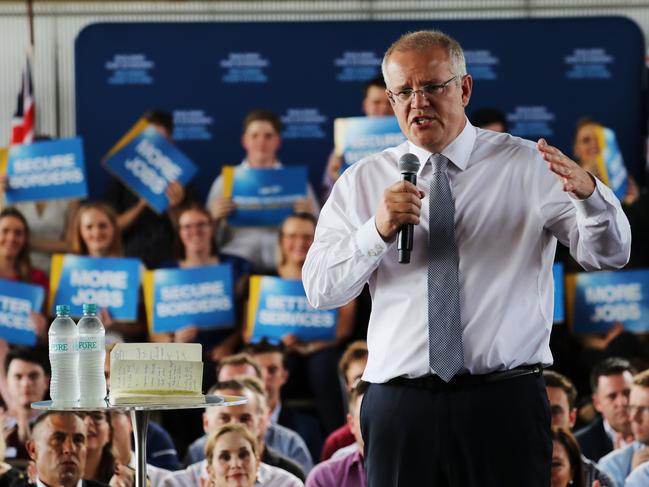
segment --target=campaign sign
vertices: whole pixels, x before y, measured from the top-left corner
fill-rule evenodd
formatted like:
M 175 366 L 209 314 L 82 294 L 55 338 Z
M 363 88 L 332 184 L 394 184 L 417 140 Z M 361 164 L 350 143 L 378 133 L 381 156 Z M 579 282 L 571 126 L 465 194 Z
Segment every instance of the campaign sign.
M 564 295 L 565 291 L 564 280 L 564 269 L 562 263 L 555 263 L 553 266 L 554 296 L 554 305 L 553 322 L 565 322 L 565 302 Z
M 597 162 L 600 176 L 603 182 L 609 186 L 621 201 L 626 193 L 628 182 L 628 175 L 621 152 L 619 148 L 615 134 L 611 129 L 601 126 L 597 126 L 595 130 L 598 144 L 600 149 L 600 154 Z
M 264 338 L 272 342 L 279 342 L 283 336 L 290 333 L 296 336 L 300 341 L 335 340 L 336 330 L 337 310 L 324 311 L 315 309 L 308 303 L 301 280 L 289 280 L 268 276 L 250 276 L 250 296 L 248 308 L 248 321 L 246 329 L 246 336 L 249 341 L 256 342 Z
M 636 269 L 613 272 L 578 273 L 575 280 L 574 299 L 573 330 L 578 333 L 599 333 L 606 332 L 614 323 L 621 322 L 626 330 L 634 332 L 649 332 L 649 270 L 643 269 Z
M 217 265 L 184 269 L 163 269 L 146 272 L 144 278 L 144 295 L 149 325 L 155 333 L 175 331 L 183 326 L 194 325 L 200 328 L 225 328 L 235 326 L 235 320 L 232 268 L 230 264 Z
M 0 336 L 10 343 L 30 346 L 36 344 L 36 334 L 30 320 L 31 311 L 40 311 L 44 300 L 44 290 L 41 286 L 0 279 Z
M 384 117 L 360 117 L 340 118 L 334 119 L 334 140 L 336 154 L 341 155 L 344 163 L 341 171 L 363 158 L 381 151 L 389 147 L 397 146 L 406 140 L 399 127 L 396 117 L 392 116 Z
M 8 204 L 24 201 L 33 201 L 66 198 L 85 198 L 88 194 L 85 174 L 82 138 L 75 138 L 36 142 L 28 144 L 14 145 L 9 148 L 6 169 L 6 173 L 8 177 L 8 186 L 6 192 L 6 199 Z
M 72 316 L 82 316 L 82 304 L 87 303 L 94 303 L 99 308 L 107 308 L 112 318 L 119 321 L 133 321 L 137 319 L 141 263 L 138 259 L 130 258 L 116 258 L 112 257 L 100 258 L 72 255 L 53 254 L 50 276 L 50 300 L 47 307 L 53 315 L 55 311 L 55 304 L 69 304 Z
M 104 160 L 105 166 L 128 187 L 134 192 L 146 200 L 149 206 L 158 213 L 164 212 L 169 205 L 169 201 L 166 195 L 166 190 L 170 182 L 176 181 L 185 186 L 191 179 L 198 169 L 193 162 L 171 143 L 154 127 L 144 122 L 140 121 L 113 147 Z
M 252 168 L 240 166 L 224 166 L 222 172 L 224 187 L 224 196 L 232 198 L 237 207 L 228 218 L 228 224 L 235 226 L 273 226 L 281 224 L 286 217 L 293 213 L 293 207 L 296 200 L 307 197 L 307 168 L 303 166 L 295 166 L 276 168 Z

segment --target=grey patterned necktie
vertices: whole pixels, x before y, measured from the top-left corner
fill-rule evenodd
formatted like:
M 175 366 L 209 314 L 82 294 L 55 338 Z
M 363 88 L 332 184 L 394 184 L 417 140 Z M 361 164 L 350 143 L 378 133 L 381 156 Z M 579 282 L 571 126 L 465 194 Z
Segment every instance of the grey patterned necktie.
M 447 173 L 448 159 L 440 154 L 432 154 L 431 159 L 433 171 L 429 195 L 429 250 L 428 273 L 428 311 L 429 333 L 429 365 L 434 372 L 446 382 L 450 381 L 457 372 L 463 368 L 464 364 L 460 310 L 458 267 L 458 255 L 454 230 L 454 202 Z

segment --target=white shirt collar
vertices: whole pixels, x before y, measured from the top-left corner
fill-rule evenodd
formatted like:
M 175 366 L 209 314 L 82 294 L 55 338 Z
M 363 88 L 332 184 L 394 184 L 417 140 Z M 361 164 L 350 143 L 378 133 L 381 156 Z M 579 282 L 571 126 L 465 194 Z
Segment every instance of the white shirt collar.
M 39 487 L 49 487 L 41 481 L 40 478 L 37 478 L 36 482 L 36 486 Z M 80 478 L 76 485 L 76 487 L 82 487 L 82 484 L 83 480 L 81 479 Z
M 617 433 L 613 428 L 608 422 L 606 419 L 603 419 L 603 425 L 605 432 L 610 439 L 613 444 L 615 449 Z M 620 438 L 620 446 L 622 447 L 628 445 L 628 442 L 625 441 L 624 438 Z
M 457 137 L 443 149 L 442 154 L 448 158 L 458 169 L 462 170 L 466 169 L 470 155 L 472 153 L 476 138 L 476 129 L 465 117 L 465 126 Z M 409 151 L 414 154 L 419 158 L 421 164 L 418 173 L 420 175 L 427 162 L 432 154 L 431 152 L 423 148 L 419 147 L 409 140 L 408 143 Z
M 282 165 L 281 161 L 277 160 L 275 160 L 275 161 L 271 167 L 272 168 L 280 168 L 283 166 Z M 247 159 L 245 159 L 241 162 L 241 166 L 244 167 L 250 167 L 250 164 Z
M 276 406 L 271 413 L 270 420 L 271 418 L 271 423 L 276 424 L 278 423 L 279 417 L 281 413 L 282 405 L 281 401 L 278 401 Z

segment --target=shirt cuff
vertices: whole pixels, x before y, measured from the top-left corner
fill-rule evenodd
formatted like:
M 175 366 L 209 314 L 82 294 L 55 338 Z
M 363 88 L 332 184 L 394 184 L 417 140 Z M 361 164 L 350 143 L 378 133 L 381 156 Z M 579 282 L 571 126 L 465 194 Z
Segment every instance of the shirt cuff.
M 570 198 L 579 213 L 586 217 L 593 217 L 598 215 L 607 210 L 607 195 L 609 198 L 613 192 L 598 179 L 594 177 L 595 184 L 595 188 L 592 194 L 588 198 L 581 200 Z M 613 198 L 616 198 L 613 193 Z
M 374 216 L 361 226 L 356 233 L 356 243 L 362 255 L 368 258 L 377 260 L 381 258 L 389 248 L 389 244 L 384 241 L 383 240 L 377 230 Z

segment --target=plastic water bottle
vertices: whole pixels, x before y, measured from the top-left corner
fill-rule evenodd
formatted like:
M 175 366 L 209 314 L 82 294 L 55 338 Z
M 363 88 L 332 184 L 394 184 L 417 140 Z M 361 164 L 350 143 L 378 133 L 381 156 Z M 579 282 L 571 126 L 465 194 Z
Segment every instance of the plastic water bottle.
M 80 406 L 105 406 L 106 388 L 106 382 L 104 372 L 105 350 L 105 330 L 103 324 L 97 316 L 97 308 L 95 304 L 83 304 L 83 317 L 78 321 L 79 343 L 79 354 Z
M 65 407 L 76 406 L 80 396 L 78 369 L 78 331 L 75 323 L 70 316 L 70 310 L 68 305 L 56 305 L 56 317 L 48 330 L 49 356 L 51 367 L 50 394 L 55 406 L 61 406 Z

